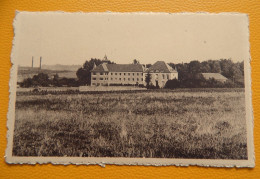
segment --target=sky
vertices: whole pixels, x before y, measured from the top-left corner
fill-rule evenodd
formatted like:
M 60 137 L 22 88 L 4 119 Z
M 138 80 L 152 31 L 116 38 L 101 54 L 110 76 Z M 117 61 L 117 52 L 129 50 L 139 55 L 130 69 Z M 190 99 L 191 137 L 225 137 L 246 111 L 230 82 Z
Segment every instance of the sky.
M 71 13 L 51 12 L 47 13 L 27 12 L 19 12 L 14 22 L 15 33 L 15 37 L 13 49 L 13 62 L 23 66 L 31 66 L 32 56 L 34 59 L 34 66 L 39 65 L 40 56 L 42 56 L 42 64 L 49 65 L 59 64 L 70 65 L 74 64 L 81 65 L 87 60 L 94 58 L 102 59 L 106 54 L 108 59 L 119 64 L 123 64 L 132 63 L 133 59 L 137 59 L 141 64 L 152 64 L 159 60 L 162 60 L 168 63 L 177 63 L 188 62 L 192 60 L 197 60 L 202 61 L 212 59 L 231 58 L 234 62 L 241 61 L 249 58 L 249 45 L 248 20 L 246 14 L 225 14 L 181 13 L 177 14 L 161 13 L 124 13 Z

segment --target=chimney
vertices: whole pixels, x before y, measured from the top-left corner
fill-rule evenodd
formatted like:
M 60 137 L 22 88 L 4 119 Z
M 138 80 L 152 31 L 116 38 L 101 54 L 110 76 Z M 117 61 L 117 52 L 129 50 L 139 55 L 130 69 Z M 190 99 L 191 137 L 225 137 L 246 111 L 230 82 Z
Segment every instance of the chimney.
M 32 69 L 33 67 L 33 55 L 32 57 Z
M 40 64 L 39 68 L 41 69 L 42 57 L 40 55 Z

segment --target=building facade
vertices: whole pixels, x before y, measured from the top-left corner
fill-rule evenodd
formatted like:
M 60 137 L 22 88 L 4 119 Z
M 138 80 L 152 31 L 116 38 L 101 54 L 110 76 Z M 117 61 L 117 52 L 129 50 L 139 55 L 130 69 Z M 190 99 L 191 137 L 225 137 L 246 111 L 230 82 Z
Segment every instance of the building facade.
M 104 63 L 100 65 L 99 65 L 92 70 L 91 73 L 91 86 L 98 86 L 103 85 L 101 86 L 118 85 L 138 85 L 143 84 L 144 80 L 143 77 L 144 67 L 140 64 L 110 64 Z
M 164 87 L 167 81 L 169 80 L 178 79 L 178 73 L 176 69 L 174 69 L 168 65 L 168 64 L 163 61 L 158 61 L 154 64 L 144 72 L 144 76 L 146 76 L 149 72 L 151 76 L 151 84 L 155 86 Z
M 105 62 L 97 66 L 93 65 L 95 66 L 91 72 L 91 86 L 96 86 L 125 85 L 146 85 L 145 78 L 148 73 L 150 73 L 151 77 L 151 84 L 155 86 L 157 85 L 160 87 L 164 87 L 165 83 L 169 80 L 174 79 L 178 79 L 178 72 L 170 67 L 169 65 L 162 61 L 158 61 L 148 69 L 146 69 L 143 65 L 139 64 L 109 64 Z

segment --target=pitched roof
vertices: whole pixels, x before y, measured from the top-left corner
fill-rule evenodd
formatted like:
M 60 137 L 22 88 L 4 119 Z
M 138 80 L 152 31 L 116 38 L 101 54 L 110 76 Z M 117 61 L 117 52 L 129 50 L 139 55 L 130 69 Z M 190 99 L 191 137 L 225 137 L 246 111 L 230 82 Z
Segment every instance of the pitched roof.
M 206 80 L 213 78 L 216 80 L 226 80 L 228 79 L 219 73 L 201 73 L 205 79 L 208 79 Z
M 178 72 L 175 70 L 166 63 L 163 61 L 157 61 L 156 63 L 152 65 L 149 69 L 146 70 L 146 72 L 150 72 L 153 73 L 158 72 L 159 74 L 159 72 L 163 73 Z
M 143 71 L 143 66 L 140 64 L 108 64 L 102 63 L 104 64 L 99 65 L 91 71 L 94 72 L 143 72 L 144 70 Z
M 91 71 L 96 72 L 102 72 L 106 70 L 104 69 L 102 64 L 99 65 L 93 68 L 95 69 L 91 70 Z

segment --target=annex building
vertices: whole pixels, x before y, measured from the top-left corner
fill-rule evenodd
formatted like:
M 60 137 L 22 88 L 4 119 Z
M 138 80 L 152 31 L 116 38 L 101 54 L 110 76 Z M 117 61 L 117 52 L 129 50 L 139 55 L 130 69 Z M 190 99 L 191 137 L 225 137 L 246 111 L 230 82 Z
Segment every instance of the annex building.
M 223 83 L 227 81 L 228 79 L 219 73 L 201 73 L 202 77 L 207 80 L 214 79 L 217 81 L 222 82 Z
M 174 79 L 178 79 L 178 74 L 177 70 L 172 68 L 167 64 L 163 61 L 158 61 L 149 68 L 146 68 L 145 65 L 137 64 L 109 64 L 105 62 L 97 66 L 95 64 L 93 69 L 91 72 L 91 86 L 99 86 L 122 85 L 146 85 L 145 78 L 148 72 L 149 73 L 151 74 L 151 82 L 154 86 L 158 85 L 160 87 L 164 87 L 165 83 L 169 80 Z

